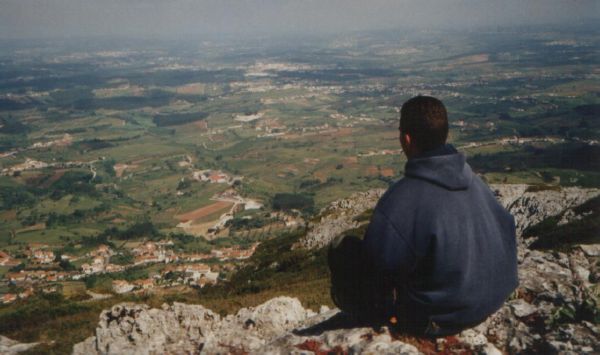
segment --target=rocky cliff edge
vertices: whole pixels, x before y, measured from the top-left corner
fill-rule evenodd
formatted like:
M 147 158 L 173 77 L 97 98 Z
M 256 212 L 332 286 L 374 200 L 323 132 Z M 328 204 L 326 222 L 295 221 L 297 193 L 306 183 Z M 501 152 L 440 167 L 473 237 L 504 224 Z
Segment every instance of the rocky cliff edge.
M 598 326 L 598 307 L 595 301 L 600 293 L 599 280 L 600 244 L 588 244 L 570 248 L 568 252 L 532 250 L 528 248 L 535 236 L 526 240 L 520 236 L 523 230 L 551 216 L 557 216 L 563 224 L 579 219 L 581 215 L 574 212 L 575 207 L 600 194 L 596 189 L 565 188 L 558 190 L 534 190 L 525 185 L 493 185 L 492 187 L 502 204 L 515 216 L 519 235 L 519 270 L 520 286 L 503 307 L 483 323 L 458 335 L 435 340 L 417 339 L 393 333 L 386 327 L 375 329 L 354 324 L 336 309 L 322 308 L 317 312 L 304 308 L 296 298 L 277 297 L 255 307 L 241 309 L 236 314 L 223 317 L 202 306 L 176 303 L 157 309 L 138 304 L 122 303 L 102 312 L 95 335 L 76 345 L 73 354 L 114 354 L 211 353 L 304 354 L 343 353 L 410 354 L 444 352 L 448 353 L 473 352 L 490 354 L 531 352 L 550 353 L 591 353 L 600 351 L 600 330 Z M 316 248 L 327 245 L 335 236 L 348 229 L 357 227 L 356 217 L 374 205 L 382 191 L 378 190 L 356 195 L 335 203 L 322 211 L 319 219 L 311 225 L 310 231 L 297 247 Z

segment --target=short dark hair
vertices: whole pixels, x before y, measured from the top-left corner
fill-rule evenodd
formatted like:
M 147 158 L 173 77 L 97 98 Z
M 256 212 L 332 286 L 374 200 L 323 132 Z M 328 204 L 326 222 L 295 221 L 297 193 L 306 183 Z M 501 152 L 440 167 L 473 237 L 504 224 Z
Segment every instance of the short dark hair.
M 425 96 L 417 96 L 405 102 L 402 106 L 400 114 L 400 129 L 404 134 L 409 134 L 414 141 L 416 146 L 423 152 L 431 150 L 446 143 L 448 132 L 448 125 L 447 112 L 445 107 L 441 101 L 433 97 Z

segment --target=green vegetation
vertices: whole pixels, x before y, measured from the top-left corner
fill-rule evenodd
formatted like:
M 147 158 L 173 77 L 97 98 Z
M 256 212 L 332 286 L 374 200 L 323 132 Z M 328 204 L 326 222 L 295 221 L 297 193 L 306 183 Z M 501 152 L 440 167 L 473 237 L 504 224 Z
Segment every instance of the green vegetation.
M 235 217 L 226 223 L 226 227 L 228 227 L 233 231 L 237 231 L 247 229 L 261 228 L 275 221 L 272 219 L 258 218 L 254 218 Z
M 2 335 L 28 342 L 38 341 L 42 339 L 52 339 L 54 342 L 48 342 L 31 350 L 30 353 L 60 354 L 71 353 L 73 344 L 82 341 L 92 333 L 97 324 L 99 313 L 111 303 L 106 302 L 82 303 L 66 299 L 59 294 L 41 294 L 33 297 L 24 302 L 8 307 L 0 307 L 0 331 Z
M 121 272 L 105 274 L 96 274 L 86 277 L 84 281 L 87 288 L 93 290 L 100 292 L 110 293 L 112 290 L 112 280 L 117 280 L 119 279 L 123 280 L 132 281 L 139 279 L 143 279 L 148 278 L 148 271 L 143 267 L 133 267 Z
M 35 195 L 29 188 L 22 186 L 14 185 L 12 186 L 0 186 L 0 210 L 8 210 L 18 206 L 25 205 L 32 205 L 36 200 Z
M 178 298 L 168 298 L 174 301 L 178 300 L 190 302 L 199 302 L 217 312 L 224 314 L 232 313 L 243 307 L 256 305 L 278 295 L 284 295 L 298 297 L 305 307 L 316 309 L 324 304 L 332 306 L 332 302 L 329 296 L 329 273 L 326 261 L 326 249 L 313 252 L 302 250 L 291 250 L 291 246 L 303 233 L 299 232 L 276 237 L 262 242 L 255 253 L 248 261 L 245 267 L 235 273 L 231 280 L 225 284 L 207 287 L 200 290 L 196 296 L 184 295 Z
M 133 257 L 132 253 L 127 250 L 123 250 L 118 254 L 111 257 L 111 263 L 118 265 L 124 265 L 133 264 L 134 260 L 134 255 Z
M 310 213 L 314 212 L 314 199 L 309 195 L 303 194 L 279 193 L 273 197 L 272 203 L 272 207 L 277 210 L 281 210 L 288 211 L 294 209 L 302 211 L 306 213 Z
M 557 225 L 562 216 L 551 217 L 533 226 L 526 229 L 522 234 L 526 237 L 530 237 L 534 236 L 539 238 L 535 242 L 531 244 L 531 248 L 549 250 L 547 249 L 559 250 L 570 249 L 573 245 L 595 243 L 598 241 L 598 230 L 600 230 L 600 197 L 596 197 L 573 209 L 577 215 L 582 215 L 582 219 L 577 219 L 565 224 Z
M 205 119 L 208 115 L 207 113 L 199 112 L 197 113 L 192 113 L 170 114 L 158 115 L 153 118 L 153 122 L 159 127 L 168 126 L 180 125 L 188 123 Z
M 9 119 L 0 118 L 0 133 L 7 134 L 25 134 L 29 132 L 30 128 L 21 122 L 16 119 L 8 118 Z
M 148 238 L 152 238 L 157 237 L 161 234 L 159 232 L 151 221 L 145 221 L 141 222 L 137 222 L 123 230 L 113 227 L 105 230 L 102 235 L 113 238 L 123 240 L 129 240 L 143 237 Z

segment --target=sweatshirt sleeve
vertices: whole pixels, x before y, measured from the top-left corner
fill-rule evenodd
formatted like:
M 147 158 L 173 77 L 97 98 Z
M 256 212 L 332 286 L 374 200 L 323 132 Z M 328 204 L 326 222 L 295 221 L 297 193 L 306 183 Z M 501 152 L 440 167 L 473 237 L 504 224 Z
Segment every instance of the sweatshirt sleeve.
M 366 260 L 372 264 L 377 271 L 394 274 L 402 279 L 409 274 L 413 269 L 416 263 L 416 256 L 412 246 L 397 230 L 387 217 L 380 211 L 376 208 L 364 238 L 364 248 Z

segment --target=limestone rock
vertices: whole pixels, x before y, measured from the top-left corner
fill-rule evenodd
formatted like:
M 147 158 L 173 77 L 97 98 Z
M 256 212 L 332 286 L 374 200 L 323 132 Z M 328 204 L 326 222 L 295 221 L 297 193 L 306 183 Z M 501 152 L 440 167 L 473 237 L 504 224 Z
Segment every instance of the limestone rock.
M 600 244 L 591 244 L 589 245 L 579 245 L 579 248 L 584 252 L 586 256 L 592 257 L 596 257 L 600 256 Z
M 347 198 L 336 201 L 320 211 L 317 223 L 309 223 L 309 230 L 307 234 L 296 247 L 302 247 L 308 249 L 317 249 L 326 246 L 337 236 L 345 231 L 359 227 L 363 223 L 369 222 L 367 221 L 361 222 L 355 221 L 355 218 L 367 210 L 374 207 L 376 203 L 385 191 L 382 189 L 374 189 L 366 192 L 356 193 Z
M 95 336 L 92 336 L 79 343 L 75 344 L 72 353 L 75 354 L 95 354 L 99 353 L 96 348 L 97 340 Z
M 0 354 L 11 355 L 30 350 L 40 343 L 21 343 L 17 341 L 4 336 L 0 335 Z
M 518 318 L 520 318 L 528 316 L 536 312 L 537 308 L 534 306 L 521 299 L 518 299 L 513 302 L 509 303 L 509 304 L 514 315 Z
M 370 328 L 338 329 L 325 330 L 319 334 L 314 335 L 293 333 L 294 328 L 300 332 L 338 314 L 339 310 L 332 310 L 317 314 L 304 308 L 296 298 L 278 297 L 256 307 L 243 308 L 234 315 L 229 315 L 222 319 L 211 311 L 197 305 L 186 305 L 178 303 L 158 309 L 152 309 L 145 305 L 126 303 L 116 305 L 110 310 L 102 312 L 96 335 L 74 346 L 73 353 L 77 355 L 108 354 L 147 354 L 180 353 L 192 354 L 207 353 L 242 353 L 246 352 L 260 354 L 270 353 L 275 354 L 299 352 L 317 346 L 322 350 L 340 349 L 355 352 L 419 354 L 418 350 L 412 345 L 393 339 L 388 329 L 376 333 Z
M 536 224 L 551 216 L 556 216 L 562 214 L 563 220 L 560 220 L 563 224 L 579 218 L 571 209 L 600 194 L 600 189 L 587 189 L 575 187 L 564 187 L 559 190 L 546 190 L 533 192 L 527 191 L 530 185 L 518 184 L 493 184 L 489 186 L 495 193 L 500 202 L 515 218 L 518 236 L 528 227 Z
M 194 352 L 202 348 L 205 338 L 205 334 L 210 332 L 214 327 L 214 323 L 219 321 L 220 316 L 198 305 L 189 305 L 178 303 L 159 309 L 151 309 L 146 305 L 126 303 L 120 303 L 101 313 L 99 325 L 96 330 L 96 334 L 94 346 L 99 353 L 106 354 L 116 354 L 120 353 L 141 354 L 175 353 Z M 92 340 L 85 340 L 89 343 L 94 343 Z M 83 348 L 90 348 L 88 344 Z

